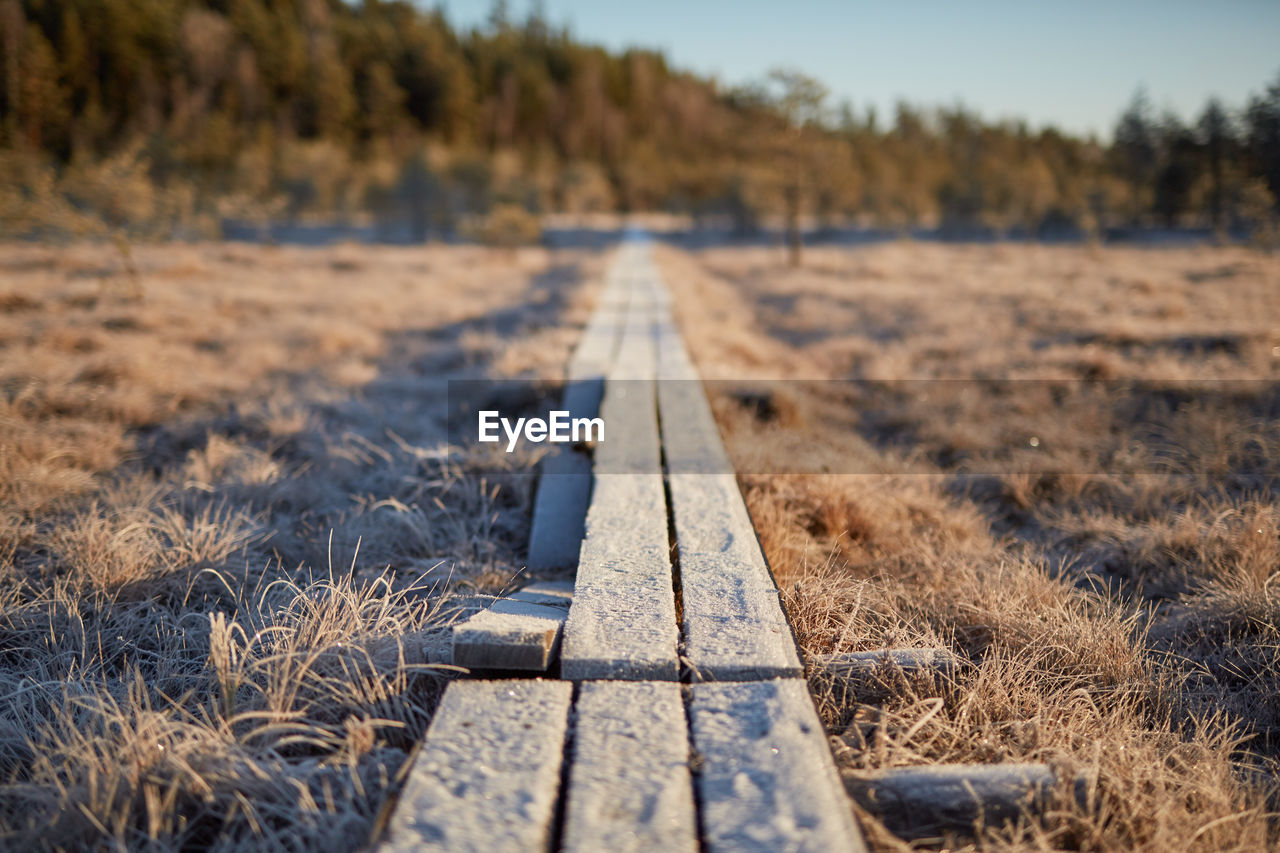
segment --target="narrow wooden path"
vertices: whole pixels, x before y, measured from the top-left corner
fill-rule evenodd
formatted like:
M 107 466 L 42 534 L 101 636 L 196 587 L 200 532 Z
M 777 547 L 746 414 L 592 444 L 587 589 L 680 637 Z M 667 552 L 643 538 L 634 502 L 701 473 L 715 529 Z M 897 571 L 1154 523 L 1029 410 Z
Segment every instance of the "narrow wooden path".
M 577 567 L 572 599 L 562 626 L 550 604 L 518 600 L 455 631 L 455 655 L 493 655 L 507 667 L 543 671 L 558 647 L 560 678 L 466 679 L 450 684 L 408 776 L 382 845 L 388 850 L 568 851 L 860 851 L 866 849 L 805 682 L 800 657 L 695 369 L 671 316 L 670 299 L 643 237 L 623 243 L 608 273 L 601 298 L 569 366 L 564 407 L 575 416 L 602 416 L 606 435 L 592 456 L 565 448 L 546 460 L 535 503 L 529 562 L 536 569 Z

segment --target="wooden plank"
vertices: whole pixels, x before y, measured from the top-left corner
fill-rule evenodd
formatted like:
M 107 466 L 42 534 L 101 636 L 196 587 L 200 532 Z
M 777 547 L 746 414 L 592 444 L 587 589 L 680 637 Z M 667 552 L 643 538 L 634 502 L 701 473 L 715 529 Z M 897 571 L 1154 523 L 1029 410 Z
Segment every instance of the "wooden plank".
M 659 413 L 663 428 L 663 447 L 668 473 L 690 474 L 694 473 L 733 474 L 733 468 L 721 441 L 718 428 L 700 380 L 685 371 L 691 366 L 680 355 L 663 360 L 662 368 L 664 372 L 658 386 Z
M 739 681 L 801 676 L 802 669 L 795 642 L 781 606 L 779 592 L 768 569 L 732 473 L 672 474 L 668 477 L 675 525 L 681 583 L 684 637 L 683 658 L 694 680 Z
M 695 512 L 707 517 L 722 514 L 729 502 L 738 498 L 731 476 L 728 484 L 707 481 L 714 475 L 685 475 L 671 478 L 672 501 L 678 515 L 676 523 L 682 594 L 682 617 L 684 633 L 682 660 L 692 681 L 750 681 L 801 676 L 803 671 L 790 628 L 781 606 L 779 593 L 763 565 L 742 552 L 759 548 L 753 539 L 743 543 L 743 526 L 725 535 L 723 551 L 699 550 L 696 543 L 684 541 L 688 529 L 697 523 L 689 518 Z M 694 482 L 680 481 L 692 477 Z
M 578 566 L 573 604 L 565 628 L 561 665 L 562 678 L 676 681 L 678 674 L 675 602 L 668 544 L 666 502 L 662 476 L 654 382 L 656 359 L 652 312 L 642 293 L 633 292 L 617 358 L 608 379 L 601 411 L 606 427 L 605 440 L 596 448 L 594 489 Z
M 758 542 L 703 388 L 668 312 L 657 320 L 659 380 L 658 394 L 663 446 L 677 546 L 682 594 L 683 660 L 694 680 L 738 681 L 802 676 L 802 665 L 773 580 Z
M 679 686 L 673 683 L 600 681 L 583 683 L 574 710 L 574 747 L 567 794 L 564 851 L 662 851 L 666 853 L 692 853 L 698 846 L 685 714 Z
M 902 648 L 814 656 L 807 661 L 807 672 L 815 689 L 828 694 L 841 705 L 881 703 L 903 691 L 904 681 L 918 690 L 948 690 L 958 685 L 959 675 L 969 666 L 965 660 L 945 649 L 914 649 Z
M 472 669 L 545 671 L 554 660 L 572 594 L 572 586 L 566 582 L 540 582 L 525 587 L 454 626 L 452 632 L 452 664 Z
M 555 447 L 543 461 L 536 494 L 530 533 L 530 542 L 526 564 L 533 572 L 572 568 L 576 565 L 585 531 L 585 517 L 590 501 L 592 485 L 590 456 L 579 450 L 571 447 Z
M 561 660 L 561 677 L 575 680 L 605 678 L 631 680 L 674 680 L 678 677 L 676 616 L 667 542 L 665 502 L 660 475 L 605 474 L 598 476 L 579 567 L 574 597 L 565 628 Z
M 810 669 L 840 680 L 871 678 L 886 670 L 899 669 L 906 673 L 930 673 L 949 680 L 965 666 L 965 662 L 949 650 L 941 648 L 889 648 L 855 652 L 815 656 L 809 660 Z
M 519 601 L 526 601 L 531 603 L 558 606 L 567 609 L 571 604 L 574 586 L 572 581 L 535 581 L 510 594 L 508 598 Z
M 621 325 L 625 317 L 625 305 L 610 304 L 601 307 L 595 312 L 584 329 L 567 365 L 566 378 L 573 379 L 587 377 L 600 377 L 607 373 L 616 351 Z
M 669 309 L 659 312 L 655 325 L 655 332 L 658 350 L 658 375 L 660 380 L 680 380 L 699 381 L 699 375 L 688 353 L 682 338 L 672 318 Z
M 998 826 L 1023 816 L 1041 813 L 1051 806 L 1058 777 L 1048 765 L 1035 763 L 1008 763 L 995 765 L 937 765 L 844 773 L 844 786 L 860 806 L 880 818 L 891 831 L 905 840 L 933 837 L 944 832 L 972 833 L 977 826 Z M 1074 797 L 1081 802 L 1086 802 L 1087 779 L 1080 777 L 1074 780 Z
M 473 669 L 545 671 L 554 659 L 559 643 L 566 612 L 563 608 L 510 600 L 500 600 L 491 607 L 473 616 L 453 629 L 453 664 Z
M 536 571 L 572 568 L 576 565 L 585 531 L 585 517 L 589 506 L 592 482 L 590 457 L 580 448 L 554 446 L 542 463 L 531 526 L 527 566 Z M 626 293 L 616 276 L 611 273 L 599 305 L 585 329 L 567 367 L 562 406 L 573 417 L 596 417 L 599 413 L 604 381 L 615 355 L 625 317 Z
M 455 682 L 448 687 L 415 760 L 390 822 L 382 851 L 524 851 L 548 849 L 552 836 L 552 821 L 559 783 L 572 689 L 567 682 L 524 679 L 520 680 Z
M 798 678 L 746 683 L 708 683 L 692 685 L 690 711 L 705 848 L 711 851 L 865 851 L 866 847 L 835 768 L 822 727 L 804 682 Z

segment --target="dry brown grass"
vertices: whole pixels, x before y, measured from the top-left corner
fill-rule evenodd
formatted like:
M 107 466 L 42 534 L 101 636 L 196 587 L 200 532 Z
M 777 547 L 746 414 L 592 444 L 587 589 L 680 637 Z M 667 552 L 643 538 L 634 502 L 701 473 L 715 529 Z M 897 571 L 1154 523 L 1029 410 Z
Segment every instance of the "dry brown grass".
M 902 244 L 810 251 L 805 269 L 787 270 L 779 249 L 660 250 L 682 328 L 705 377 L 865 380 L 851 385 L 788 383 L 773 386 L 786 418 L 765 418 L 725 394 L 713 401 L 741 478 L 751 512 L 806 654 L 898 647 L 946 646 L 974 664 L 957 686 L 900 677 L 877 697 L 850 697 L 815 675 L 813 682 L 843 770 L 942 762 L 1044 761 L 1091 780 L 1087 803 L 1067 798 L 1044 818 L 938 843 L 983 849 L 1252 850 L 1276 844 L 1277 696 L 1280 692 L 1280 517 L 1275 508 L 1280 449 L 1274 383 L 1280 376 L 1280 260 L 1241 249 L 1140 249 Z M 863 824 L 877 850 L 904 846 L 868 815 Z M 907 383 L 902 380 L 976 379 L 1023 381 L 1017 394 L 998 393 L 999 383 Z M 796 474 L 806 453 L 834 462 L 833 474 Z
M 601 257 L 530 249 L 511 254 L 468 248 L 310 250 L 219 245 L 135 248 L 136 280 L 107 246 L 0 248 L 0 783 L 0 846 L 15 849 L 349 849 L 362 846 L 414 742 L 423 732 L 446 673 L 425 663 L 423 648 L 462 605 L 451 590 L 502 587 L 522 568 L 534 457 L 464 454 L 445 443 L 446 379 L 559 374 L 590 299 L 581 282 L 596 277 Z

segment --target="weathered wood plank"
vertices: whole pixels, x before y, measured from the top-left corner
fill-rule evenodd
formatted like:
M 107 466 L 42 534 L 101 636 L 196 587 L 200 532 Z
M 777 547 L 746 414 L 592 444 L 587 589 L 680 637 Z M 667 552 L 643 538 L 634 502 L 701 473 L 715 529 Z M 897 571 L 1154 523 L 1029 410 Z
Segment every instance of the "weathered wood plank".
M 688 353 L 682 338 L 668 310 L 660 313 L 657 319 L 655 332 L 657 340 L 658 354 L 658 375 L 660 380 L 684 380 L 699 382 L 699 375 Z
M 535 581 L 506 596 L 510 599 L 538 604 L 542 604 L 562 607 L 567 610 L 572 601 L 574 585 L 572 581 Z
M 591 496 L 591 461 L 589 455 L 579 448 L 554 446 L 542 463 L 531 526 L 527 565 L 534 571 L 571 568 L 576 565 L 585 531 L 585 519 Z M 597 417 L 606 376 L 615 356 L 625 315 L 627 295 L 616 275 L 611 274 L 598 307 L 585 329 L 568 365 L 562 407 L 573 417 Z
M 565 615 L 563 608 L 510 600 L 499 600 L 494 605 L 455 627 L 453 633 L 453 664 L 474 669 L 489 669 L 545 671 L 551 664 L 558 646 Z
M 669 475 L 683 594 L 684 656 L 695 680 L 748 680 L 798 676 L 803 672 L 792 635 L 781 606 L 778 591 L 765 563 L 733 474 L 710 473 Z
M 809 660 L 810 669 L 839 680 L 854 680 L 871 678 L 886 670 L 899 669 L 908 674 L 929 673 L 948 679 L 952 678 L 966 666 L 965 662 L 949 650 L 941 648 L 889 648 L 855 652 L 815 656 Z
M 961 674 L 968 666 L 966 661 L 944 648 L 921 649 L 899 648 L 814 656 L 807 660 L 807 672 L 814 688 L 829 695 L 844 706 L 850 703 L 880 703 L 901 692 L 905 681 L 914 685 L 914 689 L 947 689 L 956 685 Z
M 569 679 L 675 680 L 678 676 L 675 601 L 668 545 L 666 503 L 662 477 L 654 382 L 656 362 L 651 314 L 638 295 L 632 300 L 618 355 L 608 379 L 602 409 L 607 434 L 595 453 L 595 484 L 578 566 L 574 598 L 565 629 L 561 663 L 562 677 Z
M 531 526 L 527 565 L 530 570 L 541 571 L 571 568 L 576 565 L 585 531 L 585 517 L 590 501 L 592 485 L 590 456 L 580 450 L 570 447 L 554 448 L 543 461 L 537 489 Z
M 660 851 L 674 853 L 697 850 L 697 836 L 685 714 L 679 686 L 673 683 L 598 681 L 583 683 L 575 707 L 573 759 L 568 783 L 564 847 L 565 851 Z
M 803 671 L 789 624 L 786 620 L 776 586 L 765 563 L 733 474 L 671 474 L 669 480 L 681 579 L 684 638 L 683 659 L 694 681 L 745 681 L 784 677 L 799 677 Z
M 995 765 L 937 765 L 845 773 L 843 779 L 846 789 L 860 806 L 879 817 L 892 832 L 907 840 L 931 837 L 946 831 L 970 833 L 978 826 L 999 826 L 1018 817 L 1042 812 L 1050 805 L 1058 777 L 1048 765 L 1033 763 L 1008 763 Z M 1083 803 L 1087 781 L 1082 777 L 1075 780 L 1073 795 Z
M 691 688 L 690 719 L 698 773 L 704 843 L 709 851 L 865 851 L 865 846 L 833 763 L 824 732 L 804 682 L 798 678 L 758 682 L 694 684 Z
M 553 815 L 558 789 L 573 685 L 563 682 L 525 679 L 510 681 L 466 681 L 450 684 L 430 726 L 389 823 L 383 851 L 433 850 L 446 851 L 526 851 L 547 849 L 551 840 Z
M 668 313 L 657 322 L 660 346 L 658 394 L 663 446 L 678 551 L 684 633 L 682 657 L 694 680 L 750 680 L 801 676 L 802 666 L 780 601 L 778 590 L 766 563 L 700 381 Z
M 454 626 L 452 633 L 452 663 L 473 669 L 545 671 L 554 660 L 572 594 L 572 586 L 564 582 L 540 582 L 525 587 Z
M 566 377 L 571 380 L 580 378 L 601 377 L 607 373 L 616 352 L 622 322 L 625 318 L 625 305 L 611 304 L 599 307 L 585 327 L 566 368 Z
M 674 681 L 678 677 L 676 616 L 667 545 L 664 498 L 661 479 L 658 475 L 605 474 L 598 477 L 580 562 L 574 598 L 565 628 L 561 662 L 561 677 L 576 680 L 598 678 Z

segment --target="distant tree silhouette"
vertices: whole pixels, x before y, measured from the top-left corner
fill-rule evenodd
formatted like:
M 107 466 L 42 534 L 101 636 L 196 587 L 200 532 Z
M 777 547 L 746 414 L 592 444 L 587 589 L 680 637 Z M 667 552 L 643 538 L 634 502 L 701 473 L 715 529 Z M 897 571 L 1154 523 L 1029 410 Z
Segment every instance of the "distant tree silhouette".
M 1196 180 L 1200 164 L 1200 151 L 1193 134 L 1176 115 L 1166 113 L 1155 128 L 1157 139 L 1156 155 L 1154 165 L 1153 208 L 1165 228 L 1175 228 L 1190 205 L 1191 192 Z
M 1226 199 L 1226 173 L 1229 160 L 1234 157 L 1237 143 L 1234 124 L 1229 113 L 1216 98 L 1210 98 L 1197 122 L 1199 141 L 1203 148 L 1205 164 L 1209 181 L 1208 204 L 1210 221 L 1214 231 L 1220 231 L 1224 226 Z
M 1252 170 L 1263 178 L 1276 205 L 1280 205 L 1280 74 L 1265 91 L 1263 95 L 1253 97 L 1246 108 L 1247 144 Z
M 1150 102 L 1144 88 L 1139 88 L 1133 96 L 1128 107 L 1121 116 L 1114 131 L 1113 151 L 1118 172 L 1130 188 L 1129 215 L 1132 224 L 1138 224 L 1149 205 L 1148 197 L 1158 168 L 1157 159 L 1156 134 Z
M 804 193 L 810 182 L 815 154 L 813 135 L 819 128 L 824 118 L 824 102 L 827 95 L 827 88 L 815 79 L 795 70 L 779 68 L 771 71 L 768 78 L 772 104 L 782 117 L 785 123 L 781 146 L 785 160 L 782 191 L 789 260 L 792 266 L 800 266 L 802 259 L 802 237 L 800 221 Z
M 0 228 L 38 196 L 53 194 L 56 209 L 100 218 L 120 229 L 139 216 L 138 230 L 158 235 L 189 227 L 216 234 L 221 218 L 374 213 L 379 222 L 406 216 L 416 237 L 435 230 L 454 232 L 499 204 L 570 211 L 664 209 L 751 230 L 768 215 L 782 215 L 791 262 L 801 262 L 805 218 L 825 227 L 851 221 L 900 231 L 929 226 L 1032 234 L 1092 232 L 1114 222 L 1179 224 L 1201 216 L 1218 228 L 1258 220 L 1258 210 L 1280 198 L 1280 77 L 1237 113 L 1213 100 L 1188 128 L 1175 119 L 1155 120 L 1144 90 L 1133 95 L 1108 143 L 1010 121 L 992 122 L 962 107 L 931 109 L 901 103 L 888 118 L 846 104 L 828 116 L 824 87 L 799 71 L 779 71 L 759 85 L 733 88 L 672 67 L 661 53 L 643 50 L 609 51 L 550 24 L 539 2 L 519 21 L 507 3 L 495 3 L 485 24 L 463 30 L 415 0 L 0 0 Z

